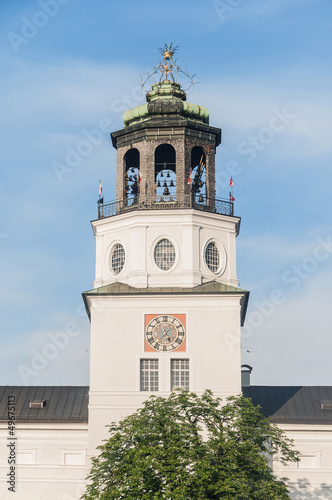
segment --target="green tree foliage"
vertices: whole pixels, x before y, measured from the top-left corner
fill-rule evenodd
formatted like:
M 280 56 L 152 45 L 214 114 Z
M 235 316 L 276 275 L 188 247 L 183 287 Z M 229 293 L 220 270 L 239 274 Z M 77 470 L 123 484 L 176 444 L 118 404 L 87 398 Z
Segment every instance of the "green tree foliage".
M 270 468 L 268 455 L 285 463 L 298 460 L 298 453 L 292 448 L 292 443 L 277 426 L 271 424 L 251 402 L 242 396 L 229 398 L 225 405 L 208 390 L 201 396 L 183 391 L 175 391 L 167 399 L 153 396 L 144 403 L 143 407 L 121 421 L 110 426 L 110 438 L 99 449 L 101 453 L 94 459 L 89 477 L 90 482 L 82 499 L 117 500 L 150 500 L 154 499 L 179 500 L 196 499 L 259 500 L 290 499 L 285 480 L 277 479 Z

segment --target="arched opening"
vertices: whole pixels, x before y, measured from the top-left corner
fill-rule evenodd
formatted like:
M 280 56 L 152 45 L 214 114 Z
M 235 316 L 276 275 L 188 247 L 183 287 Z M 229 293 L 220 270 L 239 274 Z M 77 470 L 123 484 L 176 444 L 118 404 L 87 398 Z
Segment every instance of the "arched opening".
M 140 155 L 138 149 L 134 148 L 128 150 L 124 157 L 125 175 L 124 191 L 124 195 L 126 200 L 126 204 L 136 204 L 140 193 L 140 183 L 141 179 L 140 172 Z
M 176 155 L 174 147 L 169 144 L 160 144 L 155 151 L 155 185 L 156 201 L 176 201 Z
M 206 204 L 206 156 L 203 148 L 199 146 L 195 146 L 191 151 L 191 192 L 193 196 L 196 203 Z

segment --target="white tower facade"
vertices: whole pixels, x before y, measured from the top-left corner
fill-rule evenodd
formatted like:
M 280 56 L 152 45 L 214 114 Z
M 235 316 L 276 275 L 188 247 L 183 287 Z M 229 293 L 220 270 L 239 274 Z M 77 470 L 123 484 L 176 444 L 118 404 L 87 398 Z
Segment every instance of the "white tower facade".
M 82 295 L 91 321 L 91 351 L 89 417 L 89 455 L 95 455 L 95 449 L 107 435 L 106 425 L 134 411 L 152 394 L 166 396 L 177 387 L 200 393 L 210 388 L 216 396 L 225 397 L 241 393 L 240 327 L 244 320 L 249 292 L 239 289 L 236 271 L 236 238 L 241 220 L 233 214 L 233 202 L 215 199 L 215 151 L 221 140 L 221 130 L 209 125 L 208 112 L 205 108 L 186 102 L 186 95 L 178 83 L 169 80 L 166 73 L 166 79 L 154 85 L 147 95 L 147 103 L 124 113 L 124 128 L 112 134 L 113 145 L 117 150 L 117 198 L 115 202 L 99 206 L 98 219 L 92 222 L 96 243 L 96 271 L 94 289 Z

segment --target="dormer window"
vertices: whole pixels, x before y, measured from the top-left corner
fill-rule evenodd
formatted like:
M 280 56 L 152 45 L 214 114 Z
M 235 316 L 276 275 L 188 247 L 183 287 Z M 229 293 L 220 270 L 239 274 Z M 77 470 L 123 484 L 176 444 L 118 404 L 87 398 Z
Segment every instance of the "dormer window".
M 29 402 L 29 408 L 33 409 L 37 409 L 44 408 L 46 405 L 46 400 L 33 400 Z

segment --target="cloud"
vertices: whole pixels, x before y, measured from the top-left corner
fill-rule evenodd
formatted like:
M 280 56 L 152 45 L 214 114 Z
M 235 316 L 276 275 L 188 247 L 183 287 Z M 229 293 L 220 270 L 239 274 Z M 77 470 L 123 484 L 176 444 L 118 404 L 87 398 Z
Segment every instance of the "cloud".
M 262 262 L 257 278 L 254 273 L 251 281 L 254 286 L 250 300 L 246 323 L 243 329 L 243 362 L 254 366 L 252 383 L 258 385 L 311 385 L 331 385 L 330 360 L 332 341 L 328 327 L 328 309 L 332 299 L 332 293 L 330 285 L 332 278 L 331 262 L 332 256 L 332 240 L 327 230 L 319 228 L 309 235 L 313 239 L 311 243 L 308 239 L 287 242 L 282 239 L 272 238 L 262 242 L 262 247 L 244 243 L 244 248 L 256 255 L 256 262 Z M 270 268 L 264 276 L 265 265 L 264 259 L 270 261 Z M 330 252 L 323 252 L 328 247 Z M 318 245 L 321 250 L 317 253 Z
M 287 295 L 284 303 L 276 307 L 272 314 L 267 318 L 255 329 L 251 335 L 242 340 L 243 356 L 242 362 L 247 363 L 254 367 L 252 381 L 253 385 L 332 385 L 330 355 L 332 348 L 332 337 L 327 334 L 327 311 L 332 299 L 332 292 L 327 289 L 322 290 L 321 276 L 316 276 L 304 285 L 305 291 L 299 295 Z M 253 347 L 255 352 L 247 353 L 247 347 Z M 331 272 L 326 279 L 330 280 L 332 276 Z
M 133 67 L 117 65 L 107 65 L 71 60 L 51 65 L 33 63 L 17 65 L 9 58 L 2 61 L 4 65 L 11 69 L 10 76 L 1 78 L 3 91 L 0 97 L 0 104 L 2 111 L 0 119 L 0 125 L 22 127 L 30 125 L 37 126 L 44 126 L 49 122 L 63 133 L 64 127 L 75 127 L 89 124 L 94 127 L 102 117 L 112 116 L 116 118 L 120 117 L 125 108 L 139 102 L 139 82 L 137 78 L 138 70 Z M 122 82 L 128 82 L 125 87 Z
M 43 316 L 43 323 L 50 325 L 44 329 L 29 330 L 22 333 L 16 333 L 16 343 L 7 338 L 3 342 L 3 347 L 0 353 L 0 360 L 3 374 L 2 379 L 2 384 L 19 385 L 75 385 L 88 384 L 89 376 L 89 326 L 85 318 L 80 315 L 73 314 L 68 311 L 62 311 L 56 318 L 51 315 Z
M 212 122 L 226 130 L 223 142 L 237 151 L 242 141 L 247 141 L 249 136 L 257 137 L 261 130 L 271 127 L 271 120 L 276 114 L 276 110 L 281 114 L 289 114 L 293 116 L 281 132 L 275 134 L 275 139 L 269 147 L 269 153 L 272 146 L 274 157 L 306 159 L 330 154 L 332 150 L 332 144 L 330 138 L 330 131 L 332 127 L 332 106 L 329 89 L 322 89 L 319 81 L 313 78 L 304 82 L 300 80 L 291 81 L 281 74 L 274 73 L 271 81 L 262 86 L 261 75 L 257 75 L 257 79 L 244 78 L 240 81 L 225 77 L 216 79 L 212 85 L 210 81 L 202 82 L 201 88 L 195 91 L 195 101 L 209 108 Z M 297 168 L 298 162 L 292 162 L 291 166 Z
M 2 78 L 3 91 L 0 97 L 1 114 L 0 125 L 7 130 L 6 142 L 16 131 L 26 128 L 28 134 L 34 133 L 32 140 L 35 148 L 59 155 L 61 145 L 75 143 L 86 129 L 97 127 L 102 119 L 108 119 L 113 130 L 122 126 L 122 114 L 124 110 L 145 102 L 139 87 L 139 69 L 134 66 L 108 65 L 70 60 L 51 65 L 33 63 L 14 65 L 10 59 L 5 59 L 4 64 L 13 67 L 10 78 Z M 204 79 L 189 99 L 208 107 L 211 112 L 211 123 L 222 126 L 226 131 L 224 142 L 225 148 L 233 148 L 233 153 L 238 154 L 239 146 L 251 136 L 257 136 L 261 130 L 269 127 L 277 109 L 279 114 L 288 113 L 294 116 L 269 146 L 269 151 L 281 158 L 304 158 L 326 155 L 332 151 L 329 131 L 332 127 L 332 107 L 329 88 L 321 88 L 321 82 L 312 77 L 304 80 L 303 75 L 296 77 L 297 71 L 295 66 L 291 74 L 271 70 L 269 80 L 262 84 L 262 75 L 243 75 L 241 79 L 216 74 L 214 80 Z M 296 169 L 298 162 L 292 162 L 291 166 Z M 26 143 L 22 137 L 23 149 Z M 123 88 L 123 81 L 128 84 Z
M 238 249 L 250 256 L 254 256 L 258 258 L 264 257 L 277 263 L 281 256 L 283 263 L 301 260 L 313 254 L 317 246 L 321 245 L 321 241 L 327 241 L 332 233 L 332 227 L 326 226 L 318 226 L 305 235 L 298 236 L 292 239 L 282 234 L 278 235 L 275 233 L 263 231 L 259 238 L 257 232 L 255 237 L 241 238 L 238 243 Z

